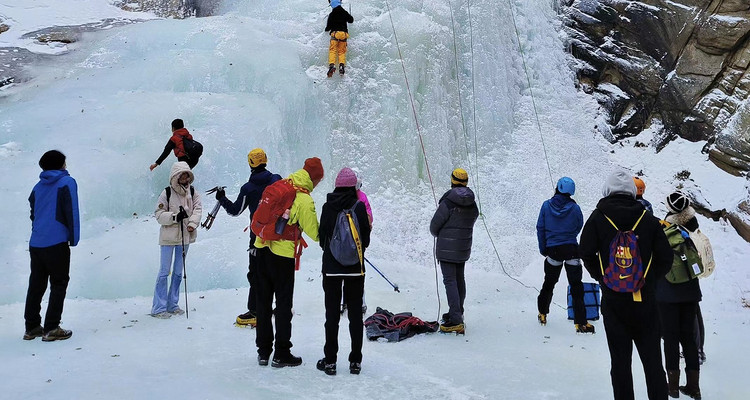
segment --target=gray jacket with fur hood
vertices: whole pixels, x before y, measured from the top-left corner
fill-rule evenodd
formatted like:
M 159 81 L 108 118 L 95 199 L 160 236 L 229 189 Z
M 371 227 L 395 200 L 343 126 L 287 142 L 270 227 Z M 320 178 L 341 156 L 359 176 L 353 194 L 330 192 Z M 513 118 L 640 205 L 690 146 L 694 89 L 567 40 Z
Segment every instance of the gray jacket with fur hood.
M 167 204 L 166 188 L 161 193 L 157 202 L 155 216 L 160 225 L 159 245 L 181 245 L 183 236 L 185 244 L 195 242 L 202 214 L 202 205 L 199 191 L 195 190 L 191 193 L 189 186 L 194 180 L 194 175 L 186 162 L 177 162 L 171 167 L 170 180 L 171 196 Z M 174 219 L 179 212 L 180 205 L 184 208 L 189 217 L 183 221 L 183 232 L 181 237 L 180 230 L 180 223 Z M 178 182 L 179 176 L 186 171 L 190 176 L 188 188 L 181 186 Z M 188 231 L 187 227 L 193 227 L 193 232 Z

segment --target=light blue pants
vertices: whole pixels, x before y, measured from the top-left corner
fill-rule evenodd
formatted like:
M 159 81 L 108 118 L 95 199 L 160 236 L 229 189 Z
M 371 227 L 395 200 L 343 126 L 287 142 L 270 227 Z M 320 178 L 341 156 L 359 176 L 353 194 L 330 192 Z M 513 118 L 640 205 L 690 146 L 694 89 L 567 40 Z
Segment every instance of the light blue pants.
M 161 252 L 159 273 L 157 277 L 151 314 L 156 314 L 167 311 L 170 312 L 175 311 L 178 307 L 180 285 L 183 274 L 183 269 L 182 246 L 178 245 L 173 246 L 169 245 L 160 246 Z M 171 284 L 167 287 L 173 255 L 174 255 L 174 264 L 172 270 L 172 275 Z M 190 245 L 185 245 L 186 256 Z

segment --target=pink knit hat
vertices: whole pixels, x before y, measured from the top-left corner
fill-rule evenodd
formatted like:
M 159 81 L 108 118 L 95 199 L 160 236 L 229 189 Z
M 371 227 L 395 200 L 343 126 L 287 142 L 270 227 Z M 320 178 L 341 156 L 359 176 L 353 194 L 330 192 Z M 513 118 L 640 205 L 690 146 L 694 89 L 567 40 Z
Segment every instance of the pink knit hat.
M 344 187 L 355 187 L 357 183 L 357 178 L 356 174 L 352 169 L 348 167 L 344 167 L 338 174 L 335 180 L 335 188 Z

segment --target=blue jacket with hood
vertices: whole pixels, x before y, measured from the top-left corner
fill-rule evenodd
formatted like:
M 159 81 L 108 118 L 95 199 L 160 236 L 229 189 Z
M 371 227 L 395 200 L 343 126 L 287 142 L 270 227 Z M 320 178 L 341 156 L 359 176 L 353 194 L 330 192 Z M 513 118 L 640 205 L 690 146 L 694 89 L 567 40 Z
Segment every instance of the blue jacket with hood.
M 539 250 L 542 255 L 546 255 L 548 247 L 569 244 L 578 244 L 577 237 L 583 226 L 583 216 L 580 208 L 574 200 L 568 196 L 563 194 L 557 193 L 550 199 L 545 201 L 541 207 L 536 226 L 538 240 Z
M 30 211 L 30 217 L 32 221 L 32 231 L 29 246 L 36 248 L 44 248 L 67 242 L 71 246 L 77 246 L 80 235 L 80 223 L 76 181 L 70 176 L 67 170 L 45 170 L 40 173 L 40 180 L 34 187 L 29 197 Z
M 239 216 L 245 209 L 249 209 L 251 219 L 259 204 L 263 192 L 267 186 L 281 179 L 280 175 L 272 173 L 264 168 L 259 168 L 253 170 L 247 183 L 242 186 L 236 201 L 234 202 L 223 196 L 219 201 L 221 205 L 229 215 L 235 216 Z M 250 229 L 251 245 L 253 244 L 255 236 Z
M 263 192 L 267 186 L 281 179 L 280 175 L 271 173 L 264 168 L 255 170 L 252 172 L 248 182 L 241 187 L 237 200 L 232 203 L 228 198 L 224 197 L 219 200 L 222 207 L 224 207 L 228 214 L 235 216 L 239 216 L 247 207 L 250 211 L 250 219 L 258 206 Z

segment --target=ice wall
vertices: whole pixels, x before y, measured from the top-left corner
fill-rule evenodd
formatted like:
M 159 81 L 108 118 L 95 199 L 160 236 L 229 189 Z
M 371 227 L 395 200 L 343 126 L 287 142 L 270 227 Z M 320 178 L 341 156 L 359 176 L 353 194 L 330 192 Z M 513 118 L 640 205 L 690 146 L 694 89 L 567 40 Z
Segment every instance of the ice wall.
M 330 8 L 321 0 L 236 1 L 225 5 L 220 16 L 185 20 L 157 20 L 88 35 L 75 51 L 37 69 L 33 87 L 18 87 L 0 97 L 0 191 L 3 201 L 0 246 L 6 278 L 0 282 L 0 303 L 23 301 L 28 273 L 28 194 L 38 176 L 37 157 L 52 147 L 67 153 L 69 170 L 79 183 L 83 223 L 81 244 L 74 250 L 70 296 L 116 298 L 151 294 L 157 269 L 157 223 L 150 217 L 158 193 L 166 184 L 170 160 L 153 172 L 147 171 L 169 136 L 169 121 L 180 116 L 207 149 L 196 170 L 198 191 L 223 183 L 232 197 L 249 175 L 245 154 L 253 147 L 263 147 L 270 156 L 269 168 L 284 175 L 300 167 L 307 156 L 322 157 L 328 174 L 313 195 L 320 208 L 339 168 L 352 165 L 362 173 L 375 213 L 375 238 L 367 256 L 395 275 L 404 256 L 432 269 L 432 241 L 426 228 L 435 206 L 389 17 L 393 17 L 437 195 L 448 189 L 450 171 L 458 165 L 467 169 L 482 201 L 484 217 L 506 268 L 515 276 L 537 261 L 534 227 L 540 202 L 551 194 L 551 184 L 540 140 L 543 136 L 554 180 L 566 174 L 578 181 L 578 199 L 586 208 L 594 205 L 607 163 L 593 132 L 592 102 L 576 93 L 550 1 L 471 1 L 471 30 L 466 1 L 393 1 L 390 15 L 383 0 L 360 0 L 344 4 L 357 21 L 351 25 L 347 77 L 325 78 L 328 39 L 323 29 Z M 229 218 L 223 211 L 212 231 L 202 231 L 188 258 L 191 290 L 245 286 L 247 217 Z M 478 222 L 472 268 L 500 269 L 482 224 Z M 312 248 L 304 256 L 303 268 L 319 268 L 319 250 Z M 527 81 L 511 13 L 515 14 L 532 88 Z M 541 131 L 541 137 L 530 96 L 533 90 Z M 213 198 L 204 198 L 206 213 L 214 204 Z

